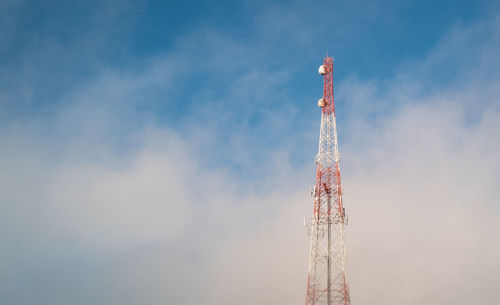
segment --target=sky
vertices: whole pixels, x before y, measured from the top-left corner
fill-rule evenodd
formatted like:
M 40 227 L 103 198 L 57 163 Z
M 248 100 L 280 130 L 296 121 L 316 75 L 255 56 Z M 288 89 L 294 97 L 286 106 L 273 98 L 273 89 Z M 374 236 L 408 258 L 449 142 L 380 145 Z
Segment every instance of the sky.
M 316 71 L 326 54 L 334 56 L 336 111 L 345 205 L 349 220 L 347 231 L 347 268 L 352 304 L 498 304 L 500 207 L 500 5 L 495 1 L 258 1 L 40 1 L 0 0 L 0 291 L 0 303 L 9 305 L 108 304 L 304 304 L 309 242 L 302 220 L 313 212 L 309 188 L 314 183 L 320 116 L 317 100 L 322 94 L 322 78 Z

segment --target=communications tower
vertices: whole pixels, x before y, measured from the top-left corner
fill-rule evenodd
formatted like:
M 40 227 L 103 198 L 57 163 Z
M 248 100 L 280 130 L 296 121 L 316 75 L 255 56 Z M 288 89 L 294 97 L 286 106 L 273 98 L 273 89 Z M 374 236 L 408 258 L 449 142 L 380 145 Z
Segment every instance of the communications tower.
M 333 58 L 327 56 L 319 68 L 319 72 L 324 78 L 323 97 L 318 101 L 318 105 L 321 109 L 321 122 L 318 154 L 316 158 L 316 184 L 311 190 L 311 194 L 314 198 L 313 215 L 310 222 L 310 253 L 306 294 L 306 305 L 320 304 L 335 305 L 350 305 L 350 295 L 346 272 L 345 227 L 347 223 L 347 218 L 342 200 L 342 188 L 339 165 L 340 157 L 338 150 L 337 131 L 336 126 L 333 87 Z

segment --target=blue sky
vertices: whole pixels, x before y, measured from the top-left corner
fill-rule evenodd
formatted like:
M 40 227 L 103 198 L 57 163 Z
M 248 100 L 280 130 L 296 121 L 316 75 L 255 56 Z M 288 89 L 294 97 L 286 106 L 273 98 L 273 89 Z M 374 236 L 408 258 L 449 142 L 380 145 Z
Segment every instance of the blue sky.
M 338 82 L 353 74 L 363 80 L 375 78 L 380 79 L 391 77 L 407 62 L 421 60 L 446 32 L 458 24 L 470 24 L 475 21 L 493 16 L 497 10 L 495 2 L 418 1 L 386 2 L 323 2 L 312 6 L 306 3 L 254 3 L 221 3 L 190 1 L 127 3 L 81 1 L 69 4 L 55 1 L 50 4 L 13 2 L 4 4 L 5 25 L 3 30 L 2 61 L 6 73 L 16 71 L 21 67 L 33 71 L 22 78 L 32 86 L 40 86 L 39 99 L 43 101 L 18 111 L 39 107 L 49 107 L 62 91 L 54 83 L 72 86 L 88 80 L 104 69 L 132 70 L 148 64 L 153 57 L 181 52 L 183 41 L 195 35 L 210 32 L 222 40 L 230 41 L 233 46 L 248 49 L 248 53 L 235 55 L 225 65 L 239 67 L 242 55 L 248 57 L 248 64 L 258 62 L 263 69 L 292 71 L 293 94 L 305 98 L 304 91 L 315 83 L 307 74 L 328 51 L 335 55 L 340 64 L 336 65 Z M 188 87 L 189 82 L 204 79 L 196 84 L 200 89 L 182 90 L 183 105 L 199 90 L 208 86 L 215 91 L 224 92 L 236 75 L 212 70 L 196 69 L 180 85 Z M 203 61 L 221 51 L 214 47 L 207 49 L 207 41 L 201 41 L 189 51 L 192 61 Z M 178 104 L 172 109 L 159 108 L 172 114 L 187 110 Z M 52 57 L 53 48 L 67 56 Z M 37 75 L 51 74 L 50 79 Z M 165 113 L 159 112 L 158 117 L 164 117 Z
M 167 2 L 76 2 L 69 4 L 65 2 L 35 3 L 14 1 L 3 4 L 4 25 L 1 54 L 4 92 L 10 92 L 4 99 L 3 106 L 8 119 L 49 119 L 72 104 L 72 93 L 88 86 L 107 73 L 118 77 L 132 78 L 138 74 L 145 74 L 159 62 L 170 61 L 164 75 L 159 75 L 158 80 L 144 85 L 144 98 L 131 98 L 117 106 L 122 115 L 114 118 L 120 123 L 97 127 L 94 132 L 103 133 L 99 128 L 116 129 L 111 137 L 121 149 L 131 142 L 124 136 L 145 125 L 167 126 L 181 132 L 194 122 L 189 119 L 198 116 L 196 124 L 202 125 L 217 122 L 218 133 L 222 137 L 244 126 L 252 131 L 250 138 L 263 142 L 267 146 L 278 145 L 314 122 L 316 111 L 311 105 L 318 95 L 318 79 L 312 75 L 318 63 L 328 51 L 336 57 L 336 84 L 340 87 L 345 79 L 354 78 L 363 81 L 392 79 L 409 65 L 417 66 L 453 27 L 464 26 L 495 15 L 498 5 L 494 2 L 411 1 L 391 2 L 355 2 L 349 1 L 323 2 L 312 5 L 300 2 L 283 3 L 263 2 L 220 3 L 191 1 Z M 288 125 L 276 133 L 270 132 L 263 112 L 283 108 L 289 109 L 281 113 Z M 433 72 L 428 82 L 443 84 L 453 80 L 455 59 L 450 64 Z M 348 108 L 339 101 L 339 121 L 349 117 Z M 300 164 L 311 154 L 310 150 L 303 155 L 297 153 L 293 156 Z M 65 135 L 81 132 L 66 126 Z M 215 119 L 217 110 L 224 113 L 225 120 Z M 302 138 L 310 147 L 315 138 Z M 110 99 L 123 99 L 110 92 Z M 260 149 L 255 155 L 268 154 Z
M 491 232 L 497 232 L 500 134 L 500 6 L 496 1 L 321 1 L 317 3 L 257 1 L 72 1 L 0 1 L 0 237 L 5 246 L 0 256 L 0 304 L 249 304 L 304 303 L 308 241 L 301 219 L 312 212 L 308 188 L 313 184 L 320 114 L 316 102 L 322 93 L 322 80 L 316 71 L 326 53 L 335 56 L 335 91 L 346 207 L 351 221 L 348 233 L 349 272 L 353 304 L 422 304 L 430 298 L 441 304 L 499 303 L 494 291 L 500 276 L 497 260 L 500 251 Z

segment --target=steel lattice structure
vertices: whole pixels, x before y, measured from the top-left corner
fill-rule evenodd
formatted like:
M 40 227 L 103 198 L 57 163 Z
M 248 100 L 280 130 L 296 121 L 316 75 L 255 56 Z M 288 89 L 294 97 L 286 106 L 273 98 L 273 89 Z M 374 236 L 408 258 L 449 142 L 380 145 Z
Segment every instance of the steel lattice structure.
M 311 238 L 306 297 L 306 305 L 318 304 L 337 305 L 350 305 L 350 294 L 346 274 L 345 228 L 347 220 L 342 200 L 342 188 L 339 165 L 340 158 L 338 147 L 333 88 L 333 58 L 327 56 L 318 72 L 324 76 L 324 87 L 323 98 L 317 101 L 322 110 L 318 154 L 316 160 L 316 183 L 311 193 L 314 198 L 313 216 L 310 224 L 311 228 L 310 233 Z

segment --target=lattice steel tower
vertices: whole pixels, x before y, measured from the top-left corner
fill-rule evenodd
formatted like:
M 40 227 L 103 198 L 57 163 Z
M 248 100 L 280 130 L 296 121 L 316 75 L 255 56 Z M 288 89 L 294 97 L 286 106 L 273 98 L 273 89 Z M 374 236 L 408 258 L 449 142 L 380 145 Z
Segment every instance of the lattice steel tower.
M 346 274 L 345 228 L 347 220 L 342 200 L 342 188 L 339 165 L 340 157 L 338 150 L 333 88 L 333 58 L 327 56 L 319 69 L 319 73 L 324 76 L 323 98 L 317 101 L 322 110 L 319 143 L 319 150 L 316 160 L 316 184 L 311 190 L 311 194 L 314 198 L 313 216 L 310 222 L 310 234 L 311 238 L 306 297 L 306 305 L 318 304 L 337 305 L 350 305 L 350 294 Z

